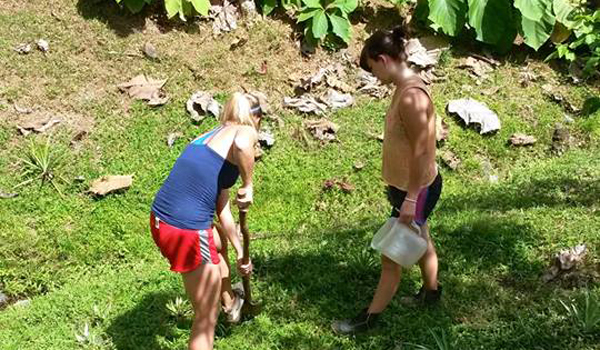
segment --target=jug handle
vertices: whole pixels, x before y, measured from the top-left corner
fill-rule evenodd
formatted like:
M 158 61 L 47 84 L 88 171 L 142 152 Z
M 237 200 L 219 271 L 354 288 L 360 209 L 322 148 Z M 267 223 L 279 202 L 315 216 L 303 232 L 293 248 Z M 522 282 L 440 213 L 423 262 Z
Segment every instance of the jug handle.
M 410 228 L 418 235 L 422 237 L 422 233 L 421 228 L 415 221 L 412 221 L 409 227 Z

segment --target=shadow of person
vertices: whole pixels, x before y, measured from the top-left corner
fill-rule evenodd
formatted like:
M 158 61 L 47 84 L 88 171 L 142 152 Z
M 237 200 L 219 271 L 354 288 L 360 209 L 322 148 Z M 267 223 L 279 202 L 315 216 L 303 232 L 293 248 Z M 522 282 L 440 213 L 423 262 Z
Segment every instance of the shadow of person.
M 173 292 L 157 292 L 147 294 L 134 308 L 118 316 L 107 329 L 107 333 L 111 338 L 113 343 L 118 350 L 153 349 L 161 349 L 159 338 L 171 339 L 176 337 L 175 333 L 178 328 L 187 329 L 191 326 L 191 320 L 184 319 L 180 321 L 175 321 L 165 306 L 168 302 L 173 300 L 180 295 Z

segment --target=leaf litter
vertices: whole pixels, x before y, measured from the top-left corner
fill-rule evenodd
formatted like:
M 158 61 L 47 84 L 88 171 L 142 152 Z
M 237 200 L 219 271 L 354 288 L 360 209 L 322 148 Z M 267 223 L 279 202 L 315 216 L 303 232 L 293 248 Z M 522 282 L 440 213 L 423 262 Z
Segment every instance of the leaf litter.
M 49 113 L 38 112 L 29 114 L 18 122 L 17 127 L 21 134 L 25 136 L 29 135 L 32 132 L 41 133 L 45 132 L 55 125 L 61 122 L 61 119 L 56 117 Z
M 212 114 L 213 117 L 218 118 L 220 114 L 221 109 L 221 105 L 213 98 L 211 94 L 203 91 L 198 91 L 191 96 L 186 103 L 186 107 L 187 111 L 191 114 L 192 119 L 197 122 L 201 122 L 208 114 Z
M 156 60 L 159 56 L 158 57 L 158 52 L 154 45 L 152 43 L 148 42 L 146 42 L 143 47 L 142 50 L 143 52 L 148 58 Z
M 238 10 L 236 6 L 228 1 L 224 0 L 222 5 L 212 5 L 209 12 L 209 16 L 213 21 L 212 27 L 214 36 L 220 35 L 220 34 L 233 31 L 237 28 L 237 20 L 239 16 Z
M 174 145 L 175 141 L 183 136 L 184 135 L 180 132 L 173 132 L 169 134 L 167 138 L 167 144 L 170 149 L 173 145 Z
M 129 188 L 132 184 L 133 180 L 133 175 L 111 175 L 109 176 L 104 176 L 100 178 L 93 181 L 88 191 L 93 194 L 97 196 L 104 196 L 111 193 Z
M 576 246 L 562 250 L 555 255 L 551 266 L 544 274 L 541 279 L 545 282 L 549 282 L 555 279 L 565 272 L 571 270 L 581 263 L 587 252 L 587 247 L 584 243 Z
M 324 118 L 317 120 L 305 120 L 303 123 L 304 127 L 309 130 L 314 137 L 319 140 L 323 142 L 330 142 L 336 140 L 336 134 L 339 129 L 338 125 Z
M 511 145 L 516 146 L 527 146 L 535 144 L 538 140 L 533 136 L 520 133 L 515 133 L 510 137 L 509 142 Z
M 501 126 L 498 116 L 493 112 L 484 104 L 478 101 L 471 99 L 459 99 L 457 100 L 451 100 L 448 104 L 448 111 L 452 114 L 456 114 L 468 125 L 472 123 L 479 124 L 480 126 L 480 134 L 485 134 L 499 130 Z
M 163 87 L 167 80 L 165 79 L 160 80 L 148 77 L 142 74 L 133 78 L 129 81 L 116 86 L 123 92 L 128 92 L 129 97 L 147 101 L 149 106 L 158 106 L 163 105 L 167 102 L 169 98 L 163 90 Z

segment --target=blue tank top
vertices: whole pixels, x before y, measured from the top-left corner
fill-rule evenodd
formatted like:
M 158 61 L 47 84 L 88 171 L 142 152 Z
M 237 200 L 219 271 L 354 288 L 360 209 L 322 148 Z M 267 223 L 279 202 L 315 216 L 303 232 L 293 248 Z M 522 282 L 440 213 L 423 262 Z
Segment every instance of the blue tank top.
M 205 144 L 205 140 L 223 128 L 219 127 L 199 138 L 188 145 L 175 163 L 168 177 L 156 195 L 151 209 L 157 217 L 169 224 L 182 229 L 200 230 L 210 228 L 215 214 L 217 199 L 221 190 L 232 187 L 235 183 L 239 175 L 238 168 Z

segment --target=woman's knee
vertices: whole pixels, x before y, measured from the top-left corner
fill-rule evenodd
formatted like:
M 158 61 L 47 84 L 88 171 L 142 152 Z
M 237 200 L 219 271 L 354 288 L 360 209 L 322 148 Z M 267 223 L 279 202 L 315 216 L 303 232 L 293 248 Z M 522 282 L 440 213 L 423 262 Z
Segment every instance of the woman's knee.
M 385 272 L 397 273 L 397 274 L 401 273 L 401 266 L 392 260 L 388 258 L 384 255 L 382 255 L 382 270 Z

